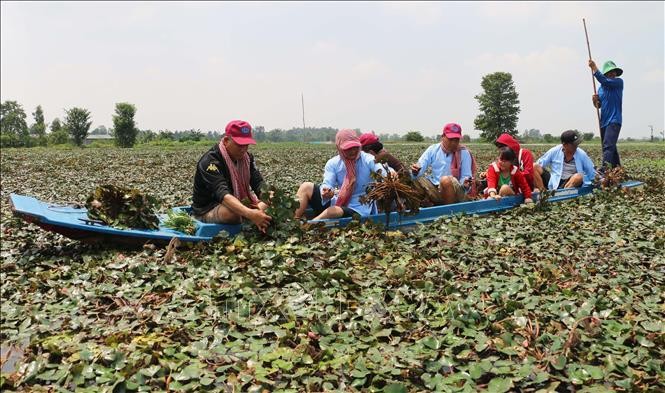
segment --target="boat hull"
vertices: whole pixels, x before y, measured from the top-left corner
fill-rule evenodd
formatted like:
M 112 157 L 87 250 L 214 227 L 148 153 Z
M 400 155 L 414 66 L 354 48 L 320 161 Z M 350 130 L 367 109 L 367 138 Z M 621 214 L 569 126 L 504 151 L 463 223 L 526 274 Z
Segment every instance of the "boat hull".
M 94 243 L 116 243 L 130 245 L 140 245 L 145 243 L 166 244 L 176 237 L 182 242 L 209 242 L 223 231 L 227 232 L 230 237 L 241 231 L 241 225 L 217 224 L 210 224 L 195 220 L 196 232 L 192 235 L 174 230 L 163 225 L 167 215 L 161 215 L 159 228 L 154 230 L 136 229 L 131 228 L 125 229 L 115 228 L 88 218 L 86 209 L 81 207 L 49 204 L 32 197 L 15 194 L 10 194 L 13 214 L 48 231 L 58 233 L 71 239 Z M 524 198 L 520 195 L 504 197 L 499 200 L 489 199 L 423 208 L 416 215 L 401 215 L 396 212 L 389 213 L 388 229 L 398 229 L 432 222 L 441 217 L 461 214 L 478 215 L 509 210 L 523 203 Z M 554 195 L 547 200 L 552 203 L 587 195 L 593 192 L 593 186 L 584 186 L 579 188 L 572 188 L 556 190 Z M 321 223 L 326 227 L 343 227 L 351 222 L 353 218 L 340 218 L 338 219 L 314 220 L 307 221 L 311 223 Z M 361 221 L 371 221 L 386 224 L 386 214 L 382 213 L 361 218 Z M 638 181 L 629 181 L 622 184 L 623 188 L 636 188 L 644 185 Z M 191 213 L 191 207 L 175 207 L 174 212 L 183 211 Z M 534 199 L 539 195 L 534 194 Z

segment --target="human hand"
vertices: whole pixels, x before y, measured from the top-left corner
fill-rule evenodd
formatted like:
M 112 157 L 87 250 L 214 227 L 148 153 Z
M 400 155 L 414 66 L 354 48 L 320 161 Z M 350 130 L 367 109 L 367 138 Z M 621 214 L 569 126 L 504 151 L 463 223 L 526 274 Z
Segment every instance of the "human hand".
M 534 201 L 530 198 L 525 198 L 524 201 L 525 204 L 532 204 L 533 202 Z
M 417 175 L 419 172 L 421 168 L 421 166 L 417 163 L 415 163 L 411 165 L 411 171 L 413 175 Z
M 270 222 L 273 219 L 263 211 L 259 209 L 250 209 L 250 212 L 247 217 L 253 222 L 262 233 L 265 233 Z
M 334 192 L 332 189 L 325 187 L 323 187 L 321 195 L 322 199 L 330 199 L 334 196 Z
M 594 61 L 590 59 L 589 60 L 588 64 L 592 71 L 593 72 L 595 73 L 598 69 Z

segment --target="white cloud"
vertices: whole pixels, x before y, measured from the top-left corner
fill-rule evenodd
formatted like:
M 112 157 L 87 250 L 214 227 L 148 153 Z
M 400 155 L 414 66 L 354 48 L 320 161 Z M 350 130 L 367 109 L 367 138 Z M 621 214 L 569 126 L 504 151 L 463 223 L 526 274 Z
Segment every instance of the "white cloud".
M 661 69 L 657 68 L 655 68 L 645 72 L 642 77 L 642 80 L 649 83 L 663 84 L 665 81 L 665 68 Z
M 385 64 L 375 59 L 369 59 L 357 62 L 352 66 L 351 73 L 357 78 L 381 78 L 386 77 L 390 70 L 389 67 Z
M 312 46 L 310 50 L 312 54 L 322 56 L 334 56 L 339 53 L 340 49 L 339 44 L 334 41 L 330 40 L 320 40 L 315 42 Z
M 429 2 L 413 1 L 411 2 L 393 2 L 381 3 L 385 9 L 390 14 L 397 15 L 405 19 L 406 24 L 422 26 L 429 26 L 434 25 L 442 21 L 445 15 L 444 9 L 448 4 L 436 2 Z

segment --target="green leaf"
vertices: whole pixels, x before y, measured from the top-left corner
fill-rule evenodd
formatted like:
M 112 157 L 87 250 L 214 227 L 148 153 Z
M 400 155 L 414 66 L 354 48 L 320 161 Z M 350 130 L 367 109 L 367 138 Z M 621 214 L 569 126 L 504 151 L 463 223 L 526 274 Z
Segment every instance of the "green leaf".
M 487 388 L 489 393 L 501 393 L 509 391 L 514 385 L 511 379 L 506 378 L 494 377 L 489 383 Z
M 383 391 L 385 393 L 406 393 L 409 391 L 408 390 L 403 384 L 399 383 L 392 383 L 388 385 L 387 384 Z
M 198 378 L 201 373 L 201 370 L 199 366 L 195 364 L 191 364 L 187 366 L 181 371 L 172 378 L 177 381 L 185 381 L 194 379 Z

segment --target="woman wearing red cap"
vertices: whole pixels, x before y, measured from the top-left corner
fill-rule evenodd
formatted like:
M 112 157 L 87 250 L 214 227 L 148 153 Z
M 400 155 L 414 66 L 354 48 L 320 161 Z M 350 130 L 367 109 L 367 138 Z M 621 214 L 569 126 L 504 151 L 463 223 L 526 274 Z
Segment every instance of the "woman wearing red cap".
M 263 178 L 256 167 L 253 156 L 248 151 L 248 146 L 256 143 L 252 136 L 252 129 L 249 123 L 239 120 L 233 120 L 226 127 L 225 134 L 218 143 L 202 156 L 197 165 L 194 183 L 192 210 L 197 219 L 210 223 L 239 223 L 243 217 L 250 220 L 264 233 L 272 218 L 264 212 L 268 205 L 258 200 L 263 182 Z M 248 207 L 243 204 L 242 200 L 248 200 L 252 207 Z
M 364 133 L 359 138 L 364 152 L 374 155 L 376 163 L 387 163 L 391 168 L 397 172 L 401 172 L 405 169 L 401 161 L 384 149 L 383 145 L 375 134 L 371 133 Z
M 361 204 L 360 197 L 365 194 L 367 186 L 372 182 L 370 174 L 373 172 L 385 175 L 383 167 L 375 162 L 374 156 L 361 151 L 361 143 L 355 131 L 350 129 L 344 129 L 337 132 L 336 137 L 336 146 L 339 154 L 329 160 L 325 165 L 323 182 L 319 185 L 309 182 L 303 183 L 299 188 L 297 194 L 300 204 L 295 214 L 295 218 L 301 218 L 309 205 L 317 215 L 314 219 L 322 219 L 348 217 L 355 215 L 366 216 L 376 212 L 375 204 Z M 334 189 L 339 187 L 339 192 L 335 194 Z

